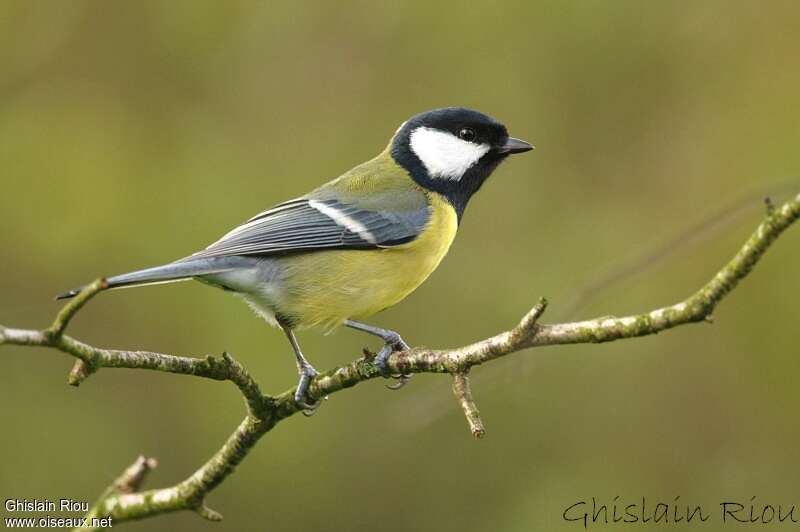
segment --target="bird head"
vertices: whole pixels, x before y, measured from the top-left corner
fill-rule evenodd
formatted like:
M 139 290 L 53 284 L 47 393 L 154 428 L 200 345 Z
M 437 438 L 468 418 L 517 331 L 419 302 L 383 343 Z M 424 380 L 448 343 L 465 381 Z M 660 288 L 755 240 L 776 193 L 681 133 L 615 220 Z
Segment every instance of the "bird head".
M 399 127 L 391 142 L 391 154 L 394 160 L 405 169 L 420 186 L 439 193 L 446 197 L 455 208 L 460 218 L 469 200 L 499 164 L 510 155 L 534 149 L 530 143 L 509 136 L 505 125 L 480 112 L 460 107 L 449 107 L 421 113 L 412 117 Z

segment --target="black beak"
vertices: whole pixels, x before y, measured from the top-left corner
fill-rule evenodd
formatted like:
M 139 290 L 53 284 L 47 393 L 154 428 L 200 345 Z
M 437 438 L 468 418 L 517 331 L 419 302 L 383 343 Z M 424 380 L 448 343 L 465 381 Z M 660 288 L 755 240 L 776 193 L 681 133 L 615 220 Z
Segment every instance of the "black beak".
M 512 137 L 508 137 L 505 143 L 501 146 L 495 148 L 495 152 L 502 154 L 511 154 L 527 152 L 534 149 L 534 146 L 520 139 Z

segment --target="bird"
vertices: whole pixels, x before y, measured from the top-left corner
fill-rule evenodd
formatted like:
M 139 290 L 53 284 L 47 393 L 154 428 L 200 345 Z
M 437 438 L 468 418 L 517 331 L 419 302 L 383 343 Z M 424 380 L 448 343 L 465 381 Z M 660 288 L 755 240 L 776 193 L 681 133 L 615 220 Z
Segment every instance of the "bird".
M 403 300 L 427 279 L 447 254 L 471 198 L 506 157 L 535 149 L 530 143 L 510 136 L 505 125 L 484 113 L 461 107 L 447 107 L 419 113 L 402 123 L 381 153 L 301 197 L 283 202 L 252 217 L 202 250 L 173 262 L 106 278 L 106 288 L 111 289 L 195 280 L 239 295 L 258 315 L 284 332 L 294 353 L 299 379 L 293 399 L 304 413 L 312 414 L 321 402 L 307 397 L 310 384 L 318 373 L 303 354 L 294 331 L 313 327 L 327 332 L 342 325 L 380 338 L 385 343 L 372 362 L 383 377 L 399 379 L 395 389 L 409 380 L 407 375 L 392 375 L 386 363 L 391 353 L 409 348 L 398 332 L 369 325 L 361 321 Z M 75 297 L 85 285 L 57 296 L 57 300 Z

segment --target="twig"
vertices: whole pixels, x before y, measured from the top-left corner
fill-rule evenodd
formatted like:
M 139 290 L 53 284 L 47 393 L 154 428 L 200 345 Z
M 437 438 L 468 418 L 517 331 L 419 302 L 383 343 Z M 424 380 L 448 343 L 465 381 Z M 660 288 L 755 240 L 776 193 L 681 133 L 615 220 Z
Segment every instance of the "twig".
M 157 461 L 153 458 L 147 458 L 140 455 L 133 464 L 128 467 L 100 496 L 85 517 L 85 525 L 75 530 L 96 530 L 99 528 L 95 520 L 104 518 L 109 516 L 102 513 L 107 500 L 118 495 L 134 493 L 138 491 L 150 471 L 157 467 Z M 113 526 L 113 520 L 110 524 Z
M 275 397 L 262 394 L 258 386 L 241 365 L 226 353 L 221 359 L 184 357 L 150 352 L 103 349 L 86 344 L 64 334 L 67 326 L 78 310 L 105 286 L 100 279 L 90 285 L 74 300 L 65 306 L 47 330 L 29 330 L 0 327 L 0 344 L 50 347 L 74 356 L 79 364 L 70 372 L 70 384 L 78 384 L 101 368 L 147 369 L 234 382 L 247 403 L 247 415 L 221 448 L 204 464 L 188 478 L 172 487 L 139 492 L 138 488 L 145 474 L 156 464 L 140 458 L 102 495 L 88 515 L 114 518 L 114 524 L 179 510 L 192 510 L 208 520 L 219 520 L 222 516 L 205 505 L 206 496 L 228 476 L 257 442 L 279 422 L 300 411 L 293 399 L 294 387 Z M 654 334 L 680 325 L 709 320 L 718 303 L 747 275 L 777 237 L 800 217 L 800 195 L 780 206 L 768 209 L 767 216 L 735 256 L 702 288 L 681 302 L 646 313 L 624 317 L 606 317 L 572 323 L 542 324 L 538 322 L 547 305 L 543 299 L 513 329 L 464 347 L 446 350 L 414 349 L 392 355 L 386 363 L 392 373 L 451 373 L 454 377 L 454 390 L 474 434 L 478 436 L 484 433 L 483 425 L 472 397 L 466 374 L 473 367 L 527 348 L 565 344 L 603 342 Z M 315 378 L 309 391 L 312 401 L 380 376 L 370 357 L 360 357 L 349 364 L 326 372 Z
M 471 432 L 474 437 L 479 439 L 484 437 L 486 433 L 483 422 L 476 404 L 473 399 L 469 379 L 466 374 L 457 374 L 453 376 L 453 391 L 465 415 Z

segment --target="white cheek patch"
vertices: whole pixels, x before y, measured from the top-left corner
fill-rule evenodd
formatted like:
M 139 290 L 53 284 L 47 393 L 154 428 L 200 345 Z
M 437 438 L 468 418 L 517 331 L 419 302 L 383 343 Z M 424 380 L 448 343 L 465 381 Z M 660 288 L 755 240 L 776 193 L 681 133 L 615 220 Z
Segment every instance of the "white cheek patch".
M 419 127 L 410 134 L 410 148 L 422 162 L 431 177 L 452 180 L 460 180 L 468 169 L 490 150 L 489 144 L 476 144 L 463 140 L 448 132 L 423 127 Z

